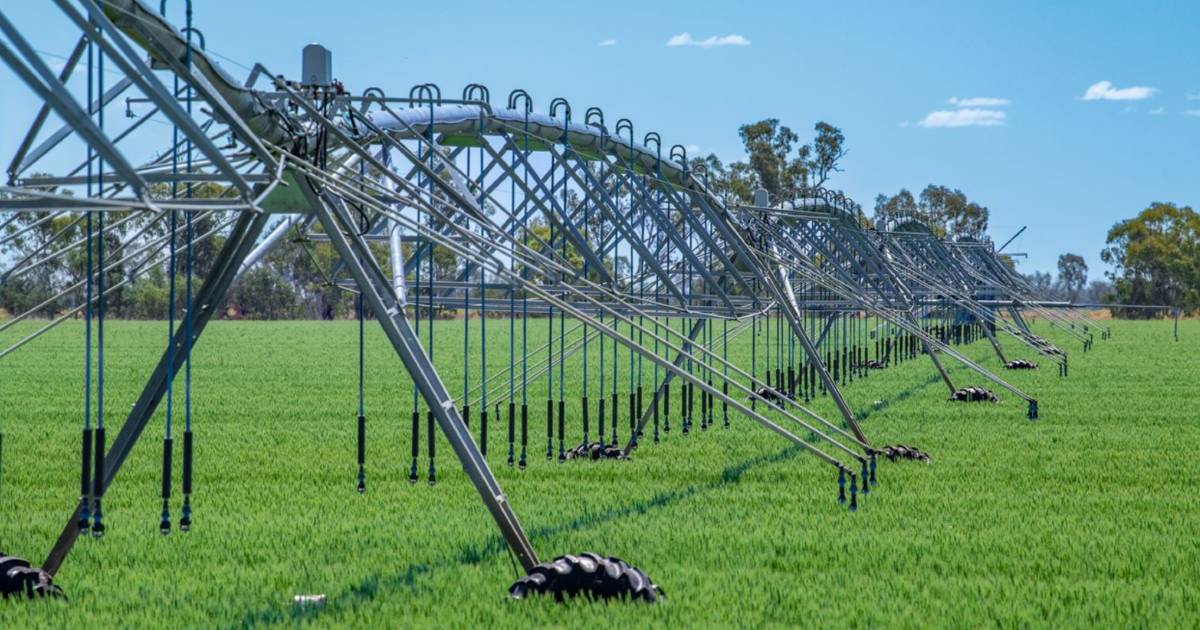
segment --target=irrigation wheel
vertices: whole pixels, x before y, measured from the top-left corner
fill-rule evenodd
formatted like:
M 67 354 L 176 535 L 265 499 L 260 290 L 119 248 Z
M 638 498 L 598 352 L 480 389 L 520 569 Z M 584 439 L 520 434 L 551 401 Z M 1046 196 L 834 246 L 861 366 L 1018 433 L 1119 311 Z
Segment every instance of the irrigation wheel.
M 645 573 L 616 558 L 610 557 L 606 558 L 594 553 L 587 552 L 577 555 L 564 555 L 537 566 L 510 587 L 509 592 L 514 599 L 522 599 L 531 595 L 553 596 L 555 600 L 560 602 L 580 596 L 596 600 L 627 599 L 635 601 L 654 602 L 666 595 Z
M 33 567 L 24 559 L 12 556 L 6 556 L 0 551 L 0 597 L 6 599 L 24 597 L 31 599 L 39 597 L 63 597 L 64 593 L 59 586 L 53 584 L 50 574 L 39 568 Z

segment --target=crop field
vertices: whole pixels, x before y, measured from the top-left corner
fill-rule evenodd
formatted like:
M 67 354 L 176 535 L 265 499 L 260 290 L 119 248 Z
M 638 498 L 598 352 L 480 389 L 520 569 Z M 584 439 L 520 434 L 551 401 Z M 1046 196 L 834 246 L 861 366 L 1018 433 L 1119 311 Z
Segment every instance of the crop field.
M 231 627 L 297 624 L 492 627 L 646 625 L 755 627 L 760 625 L 1193 626 L 1200 617 L 1200 465 L 1200 321 L 1185 321 L 1176 343 L 1168 323 L 1114 321 L 1114 336 L 1087 353 L 1048 327 L 1037 330 L 1071 352 L 1070 375 L 1061 379 L 1053 367 L 1001 375 L 1040 399 L 1041 419 L 1026 421 L 1024 405 L 1002 392 L 1000 405 L 952 403 L 926 358 L 920 357 L 845 385 L 844 392 L 874 444 L 911 443 L 932 453 L 933 464 L 880 462 L 879 483 L 852 514 L 837 504 L 836 471 L 745 418 L 681 436 L 676 423 L 657 447 L 645 442 L 630 461 L 548 462 L 545 457 L 545 377 L 530 384 L 530 467 L 522 471 L 506 466 L 506 422 L 491 419 L 488 459 L 542 558 L 591 550 L 622 558 L 645 570 L 668 594 L 660 606 L 508 599 L 506 589 L 519 574 L 486 510 L 444 440 L 436 448 L 437 485 L 426 484 L 428 461 L 422 420 L 420 483 L 409 484 L 411 389 L 407 376 L 377 326 L 367 326 L 368 492 L 354 492 L 358 326 L 353 322 L 214 322 L 195 351 L 196 509 L 192 533 L 158 534 L 162 407 L 105 498 L 107 534 L 103 540 L 81 539 L 57 576 L 70 600 L 0 603 L 0 627 Z M 0 502 L 0 549 L 40 563 L 77 500 L 83 381 L 83 324 L 66 324 L 0 364 L 0 430 L 5 434 Z M 164 322 L 110 322 L 107 330 L 106 403 L 111 440 L 167 340 Z M 434 358 L 452 394 L 462 393 L 462 321 L 438 322 Z M 488 320 L 487 340 L 492 374 L 508 363 L 508 321 Z M 577 444 L 582 376 L 578 357 L 566 367 L 566 396 Z M 964 349 L 994 372 L 1001 369 L 985 341 Z M 749 365 L 750 337 L 746 332 L 729 349 L 735 364 Z M 293 594 L 326 594 L 324 608 L 295 608 Z M 478 379 L 479 321 L 472 321 L 470 377 Z M 964 385 L 987 384 L 960 367 L 951 372 Z M 531 343 L 545 341 L 545 320 L 530 324 Z M 628 357 L 621 353 L 622 405 L 628 388 Z M 820 397 L 811 407 L 834 419 L 832 402 Z M 1012 358 L 1036 358 L 1007 341 Z M 622 411 L 621 439 L 627 438 L 628 420 Z M 644 365 L 647 392 L 654 372 Z

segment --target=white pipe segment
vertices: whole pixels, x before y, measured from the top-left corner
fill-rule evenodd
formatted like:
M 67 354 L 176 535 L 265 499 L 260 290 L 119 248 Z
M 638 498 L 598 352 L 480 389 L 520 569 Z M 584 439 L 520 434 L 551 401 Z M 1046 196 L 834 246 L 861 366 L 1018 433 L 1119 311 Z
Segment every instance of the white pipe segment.
M 483 118 L 483 133 L 497 134 L 504 133 L 517 137 L 525 131 L 527 121 L 529 134 L 543 141 L 562 142 L 564 121 L 549 115 L 502 108 L 485 108 L 479 105 L 459 104 L 419 106 L 388 111 L 373 111 L 368 116 L 371 122 L 380 128 L 401 137 L 427 133 L 432 119 L 433 133 L 464 135 L 474 135 L 480 133 L 480 119 Z M 602 132 L 599 127 L 572 122 L 566 125 L 568 145 L 614 155 L 623 160 L 633 160 L 653 174 L 657 165 L 665 178 L 677 185 L 686 185 L 683 175 L 683 165 L 665 156 L 660 159 L 657 151 L 635 141 Z
M 161 61 L 169 58 L 182 61 L 188 54 L 188 39 L 155 11 L 139 0 L 101 0 L 101 5 L 105 14 L 117 27 L 151 55 Z M 190 51 L 191 64 L 215 89 L 252 131 L 267 142 L 278 143 L 284 137 L 282 128 L 272 118 L 267 110 L 255 99 L 250 91 L 233 79 L 200 48 L 194 41 Z
M 237 274 L 238 279 L 260 261 L 284 236 L 294 225 L 299 224 L 307 225 L 308 215 L 300 214 L 287 215 L 276 226 L 268 236 L 248 254 Z
M 389 256 L 392 275 L 392 282 L 398 306 L 402 308 L 407 305 L 407 290 L 405 276 L 405 261 L 402 246 L 401 224 L 389 218 Z

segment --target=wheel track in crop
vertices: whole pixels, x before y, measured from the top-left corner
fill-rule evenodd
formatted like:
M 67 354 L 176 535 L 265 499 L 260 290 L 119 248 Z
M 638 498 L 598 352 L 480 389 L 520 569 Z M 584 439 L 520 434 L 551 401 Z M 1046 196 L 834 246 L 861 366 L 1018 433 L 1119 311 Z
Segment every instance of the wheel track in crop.
M 236 628 L 274 624 L 292 624 L 298 621 L 314 619 L 320 615 L 352 610 L 382 594 L 408 591 L 415 594 L 418 590 L 417 579 L 432 574 L 435 570 L 472 565 L 503 554 L 506 548 L 502 538 L 491 537 L 484 545 L 465 545 L 456 556 L 411 563 L 401 571 L 390 575 L 370 574 L 358 583 L 339 594 L 329 595 L 326 606 L 295 609 L 284 607 L 265 608 L 247 613 L 240 622 L 227 627 Z M 789 461 L 804 452 L 800 447 L 792 445 L 773 453 L 747 459 L 725 468 L 716 480 L 701 484 L 693 484 L 681 489 L 661 492 L 643 501 L 594 513 L 585 514 L 563 523 L 530 529 L 531 540 L 547 539 L 562 533 L 571 532 L 650 513 L 688 499 L 721 489 L 739 482 L 744 475 L 756 467 Z

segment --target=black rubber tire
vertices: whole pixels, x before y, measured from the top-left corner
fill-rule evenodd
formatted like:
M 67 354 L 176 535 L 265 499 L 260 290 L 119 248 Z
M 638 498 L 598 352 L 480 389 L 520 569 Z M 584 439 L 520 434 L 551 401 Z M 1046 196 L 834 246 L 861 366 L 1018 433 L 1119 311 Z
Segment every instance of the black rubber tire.
M 532 595 L 552 596 L 556 601 L 561 602 L 581 596 L 595 600 L 610 600 L 614 599 L 653 602 L 666 594 L 643 572 L 615 558 L 606 558 L 591 552 L 577 555 L 564 555 L 536 567 L 511 586 L 508 593 L 516 600 Z
M 21 558 L 0 555 L 0 597 L 6 599 L 10 598 L 63 597 L 63 592 L 59 586 L 53 584 L 50 574 L 39 568 L 31 566 L 29 562 Z
M 992 391 L 981 387 L 972 386 L 958 389 L 951 396 L 948 400 L 956 402 L 987 402 L 998 403 L 999 399 Z
M 611 459 L 624 460 L 629 458 L 623 450 L 615 446 L 609 445 L 602 442 L 594 442 L 589 444 L 581 444 L 565 452 L 565 459 L 569 460 L 582 459 L 598 460 L 607 459 Z
M 7 571 L 15 567 L 27 567 L 31 566 L 29 562 L 21 558 L 13 556 L 4 556 L 0 553 L 0 575 L 6 574 Z
M 891 461 L 904 460 L 922 461 L 930 464 L 932 460 L 929 454 L 917 448 L 901 444 L 895 445 L 885 445 L 877 451 Z

